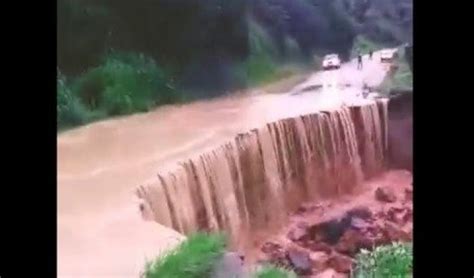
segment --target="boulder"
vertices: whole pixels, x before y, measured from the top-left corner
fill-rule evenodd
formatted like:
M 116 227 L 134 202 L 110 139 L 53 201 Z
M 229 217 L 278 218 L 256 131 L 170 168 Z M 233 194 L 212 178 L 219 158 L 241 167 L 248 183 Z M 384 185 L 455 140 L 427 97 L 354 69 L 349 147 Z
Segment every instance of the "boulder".
M 350 256 L 354 256 L 358 253 L 360 249 L 371 249 L 373 245 L 373 239 L 359 231 L 354 230 L 350 230 L 345 233 L 341 239 L 335 247 L 335 250 L 340 253 Z
M 375 192 L 375 197 L 378 201 L 382 202 L 391 203 L 395 202 L 397 198 L 393 190 L 394 189 L 392 189 L 388 187 L 378 187 Z
M 311 273 L 311 268 L 312 266 L 309 254 L 308 252 L 294 248 L 292 248 L 287 252 L 288 259 L 291 265 L 296 273 L 302 275 L 306 275 Z
M 312 242 L 308 242 L 305 247 L 315 252 L 323 252 L 327 254 L 331 254 L 332 252 L 332 247 L 326 243 L 322 242 L 318 242 L 310 241 Z
M 390 208 L 389 208 L 386 214 L 386 219 L 399 225 L 403 225 L 406 221 L 404 221 L 404 215 L 406 214 L 407 210 L 406 208 L 402 208 L 392 207 Z
M 401 228 L 396 226 L 395 224 L 388 222 L 386 222 L 384 228 L 383 233 L 386 239 L 390 241 L 408 241 L 412 240 L 410 234 L 405 231 Z
M 373 215 L 372 211 L 366 206 L 358 206 L 356 207 L 351 209 L 345 214 L 348 215 L 351 217 L 355 217 L 366 220 L 370 219 Z
M 241 255 L 235 252 L 229 252 L 224 254 L 220 261 L 216 265 L 213 274 L 210 276 L 213 278 L 227 278 L 231 277 L 236 278 L 244 278 L 243 260 Z
M 350 257 L 338 254 L 335 254 L 329 258 L 327 262 L 327 266 L 341 273 L 348 273 L 351 271 L 353 262 L 351 258 Z
M 348 213 L 341 219 L 334 218 L 314 225 L 309 228 L 309 233 L 311 238 L 317 242 L 322 241 L 331 245 L 336 244 L 347 229 L 350 228 L 351 222 L 351 217 Z
M 369 225 L 366 221 L 362 219 L 357 217 L 353 217 L 351 220 L 351 228 L 357 230 L 362 231 L 367 229 Z
M 274 264 L 284 266 L 288 266 L 289 264 L 286 254 L 286 250 L 279 244 L 271 242 L 267 242 L 262 245 L 261 250 L 267 257 L 270 262 Z
M 288 232 L 287 237 L 289 239 L 293 241 L 298 241 L 309 238 L 308 229 L 307 231 L 307 226 L 303 225 L 297 225 L 297 226 L 293 228 Z

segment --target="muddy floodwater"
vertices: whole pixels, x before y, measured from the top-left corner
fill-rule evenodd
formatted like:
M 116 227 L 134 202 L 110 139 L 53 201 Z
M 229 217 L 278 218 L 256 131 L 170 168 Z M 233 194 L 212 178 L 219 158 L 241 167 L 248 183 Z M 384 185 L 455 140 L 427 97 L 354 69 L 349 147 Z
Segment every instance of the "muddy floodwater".
M 62 133 L 58 137 L 58 272 L 60 277 L 136 277 L 147 259 L 156 256 L 160 251 L 173 246 L 182 239 L 183 235 L 170 228 L 152 221 L 143 221 L 140 215 L 135 192 L 137 187 L 157 178 L 158 174 L 173 170 L 178 163 L 207 152 L 232 139 L 237 135 L 282 119 L 312 114 L 322 110 L 333 111 L 339 109 L 344 105 L 365 104 L 373 101 L 358 98 L 363 81 L 372 85 L 380 84 L 387 72 L 374 58 L 373 62 L 368 62 L 362 71 L 356 70 L 354 62 L 346 64 L 336 73 L 331 73 L 330 85 L 316 90 L 303 90 L 311 86 L 327 85 L 325 73 L 316 73 L 287 93 L 270 95 L 259 91 L 238 96 L 198 102 L 180 106 L 161 107 L 149 113 L 134 115 L 95 123 Z

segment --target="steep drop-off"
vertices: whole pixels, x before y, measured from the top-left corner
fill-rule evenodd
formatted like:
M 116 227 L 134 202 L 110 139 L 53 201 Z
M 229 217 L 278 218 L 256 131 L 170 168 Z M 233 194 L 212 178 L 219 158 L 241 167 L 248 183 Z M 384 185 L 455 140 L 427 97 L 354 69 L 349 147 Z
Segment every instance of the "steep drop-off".
M 413 94 L 410 90 L 393 95 L 390 99 L 390 104 L 388 108 L 388 117 L 389 119 L 388 124 L 389 156 L 390 166 L 393 168 L 400 168 L 412 171 L 413 169 Z
M 303 201 L 334 197 L 353 192 L 361 181 L 384 171 L 388 145 L 387 100 L 381 99 L 365 105 L 347 107 L 334 111 L 316 113 L 282 120 L 268 124 L 264 127 L 236 136 L 234 140 L 223 145 L 215 150 L 184 162 L 172 172 L 158 174 L 155 180 L 141 186 L 137 190 L 137 195 L 145 202 L 148 212 L 155 221 L 185 234 L 200 230 L 214 231 L 224 230 L 230 233 L 234 243 L 238 244 L 249 239 L 249 236 L 267 229 L 276 228 L 286 221 L 287 213 L 293 210 Z

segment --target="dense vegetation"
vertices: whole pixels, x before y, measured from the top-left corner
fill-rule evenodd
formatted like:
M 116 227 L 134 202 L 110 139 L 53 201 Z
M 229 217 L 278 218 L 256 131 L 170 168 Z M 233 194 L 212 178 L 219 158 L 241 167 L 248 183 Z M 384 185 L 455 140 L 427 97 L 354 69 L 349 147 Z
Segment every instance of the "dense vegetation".
M 411 277 L 412 273 L 412 268 L 413 256 L 411 243 L 392 243 L 391 245 L 379 246 L 372 251 L 362 250 L 358 255 L 356 259 L 356 265 L 353 277 L 358 278 L 387 277 L 397 277 L 402 278 Z
M 57 0 L 58 16 L 58 124 L 60 128 L 78 125 L 105 117 L 140 111 L 146 111 L 155 106 L 198 98 L 216 96 L 226 91 L 256 85 L 274 80 L 282 75 L 280 66 L 286 64 L 310 64 L 314 55 L 321 56 L 330 52 L 337 52 L 344 58 L 349 58 L 355 36 L 362 34 L 371 40 L 397 44 L 404 39 L 400 30 L 410 29 L 398 21 L 411 13 L 390 14 L 399 7 L 387 0 L 362 5 L 362 0 L 189 0 L 141 0 L 133 1 L 93 0 Z M 413 0 L 402 0 L 402 4 Z

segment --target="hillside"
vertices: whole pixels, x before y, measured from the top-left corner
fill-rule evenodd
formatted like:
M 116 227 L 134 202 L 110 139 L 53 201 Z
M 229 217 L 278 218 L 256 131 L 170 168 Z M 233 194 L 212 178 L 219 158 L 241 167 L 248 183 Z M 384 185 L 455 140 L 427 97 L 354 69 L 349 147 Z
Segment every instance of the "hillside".
M 412 0 L 393 1 L 389 0 L 238 0 L 180 0 L 134 1 L 133 5 L 127 2 L 107 0 L 58 0 L 58 124 L 60 128 L 75 126 L 107 117 L 149 110 L 156 106 L 221 95 L 225 92 L 242 89 L 276 80 L 282 76 L 281 65 L 295 64 L 301 67 L 314 67 L 313 57 L 335 52 L 348 59 L 358 37 L 374 46 L 380 45 L 389 46 L 411 41 L 412 31 Z

